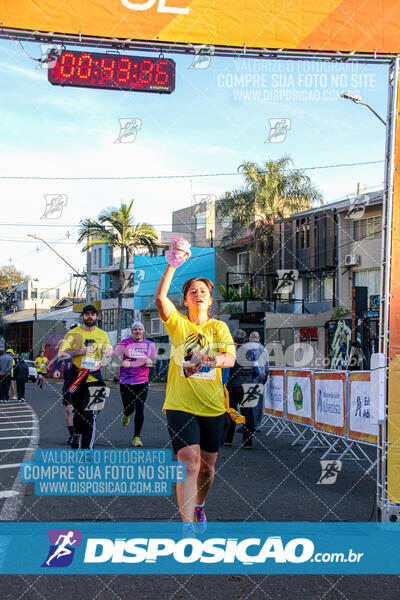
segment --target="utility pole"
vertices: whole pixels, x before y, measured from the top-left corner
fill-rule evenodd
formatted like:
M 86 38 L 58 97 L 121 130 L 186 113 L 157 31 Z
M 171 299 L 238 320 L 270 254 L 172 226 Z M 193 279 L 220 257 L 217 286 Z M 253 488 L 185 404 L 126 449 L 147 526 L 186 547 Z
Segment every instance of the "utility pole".
M 86 288 L 87 286 L 86 295 L 86 300 L 87 304 L 91 304 L 91 258 L 90 235 L 90 225 L 91 221 L 89 218 L 89 228 L 87 244 L 88 244 L 87 254 L 87 258 L 86 281 Z

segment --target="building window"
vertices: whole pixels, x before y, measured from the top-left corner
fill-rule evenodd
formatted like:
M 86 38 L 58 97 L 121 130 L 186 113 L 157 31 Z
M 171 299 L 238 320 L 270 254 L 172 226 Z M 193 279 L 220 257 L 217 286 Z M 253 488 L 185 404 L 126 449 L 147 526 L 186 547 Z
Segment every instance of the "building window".
M 318 302 L 319 300 L 319 296 L 320 280 L 314 277 L 310 277 L 306 279 L 306 301 L 309 302 Z
M 368 270 L 360 270 L 354 271 L 353 278 L 354 276 L 354 286 L 362 286 L 368 288 L 368 296 L 373 295 L 380 295 L 380 269 L 370 269 Z
M 232 217 L 230 216 L 226 216 L 222 218 L 220 222 L 221 227 L 225 229 L 230 228 L 232 225 Z
M 359 241 L 365 239 L 375 239 L 381 237 L 382 229 L 382 216 L 374 216 L 363 219 L 355 220 L 353 224 L 353 241 Z
M 152 318 L 151 321 L 151 335 L 162 335 L 166 334 L 165 329 L 162 322 L 160 318 Z
M 309 240 L 310 224 L 308 218 L 304 218 L 300 219 L 296 219 L 296 250 L 302 249 L 309 248 Z
M 205 213 L 198 214 L 196 217 L 196 229 L 205 228 L 206 226 L 206 221 L 207 213 L 203 212 Z
M 323 277 L 322 288 L 322 300 L 325 301 L 330 301 L 333 299 L 333 295 L 334 277 L 330 275 L 328 276 Z
M 237 273 L 246 274 L 249 272 L 249 252 L 239 252 L 237 255 Z
M 59 299 L 59 289 L 48 289 L 50 290 L 46 290 L 40 293 L 40 297 L 43 299 Z
M 123 309 L 122 312 L 122 329 L 129 328 L 130 328 L 133 322 L 134 316 L 134 311 L 129 309 Z

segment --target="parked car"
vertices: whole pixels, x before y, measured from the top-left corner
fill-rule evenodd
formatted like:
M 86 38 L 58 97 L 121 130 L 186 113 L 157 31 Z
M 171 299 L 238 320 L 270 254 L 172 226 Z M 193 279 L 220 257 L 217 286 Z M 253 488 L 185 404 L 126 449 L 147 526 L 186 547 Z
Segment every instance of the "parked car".
M 37 380 L 37 370 L 34 364 L 34 361 L 28 360 L 26 360 L 25 363 L 27 364 L 29 372 L 28 379 L 28 381 L 31 381 L 35 383 Z

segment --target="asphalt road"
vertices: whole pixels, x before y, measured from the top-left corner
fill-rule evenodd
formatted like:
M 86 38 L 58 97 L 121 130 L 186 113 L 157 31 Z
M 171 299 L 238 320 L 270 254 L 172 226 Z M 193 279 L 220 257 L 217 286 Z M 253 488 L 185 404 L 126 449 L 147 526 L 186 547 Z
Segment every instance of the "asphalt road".
M 316 449 L 301 453 L 301 447 L 291 447 L 292 438 L 267 436 L 263 430 L 257 433 L 253 451 L 240 450 L 240 435 L 236 434 L 232 448 L 223 447 L 218 458 L 215 481 L 207 503 L 207 518 L 212 521 L 369 521 L 373 514 L 376 483 L 374 470 L 366 474 L 365 464 L 345 460 L 335 483 L 331 485 L 316 485 L 321 473 L 320 459 L 321 451 Z M 123 575 L 117 576 L 6 576 L 0 576 L 0 597 L 4 600 L 23 598 L 49 600 L 59 596 L 66 600 L 74 600 L 78 595 L 99 600 L 114 600 L 133 597 L 141 600 L 182 598 L 187 599 L 293 600 L 362 600 L 378 596 L 384 600 L 397 600 L 400 595 L 400 576 L 252 576 L 232 574 L 228 576 Z M 32 484 L 21 484 L 18 475 L 19 462 L 33 457 L 34 448 L 66 448 L 67 433 L 60 396 L 61 384 L 50 380 L 41 391 L 33 384 L 27 384 L 27 404 L 0 404 L 0 519 L 15 521 L 179 521 L 175 496 L 135 497 L 80 497 L 36 496 Z M 99 416 L 97 426 L 96 448 L 129 448 L 133 435 L 132 424 L 125 428 L 120 425 L 121 403 L 118 389 L 112 389 L 108 404 Z M 164 385 L 153 384 L 147 400 L 144 427 L 141 436 L 146 448 L 169 448 L 169 440 L 162 408 Z

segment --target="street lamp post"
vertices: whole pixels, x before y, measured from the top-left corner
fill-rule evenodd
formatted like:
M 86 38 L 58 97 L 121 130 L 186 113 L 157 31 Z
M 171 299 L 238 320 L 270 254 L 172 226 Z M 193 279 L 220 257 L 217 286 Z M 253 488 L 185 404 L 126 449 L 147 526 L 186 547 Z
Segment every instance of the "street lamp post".
M 376 111 L 367 103 L 363 101 L 362 100 L 361 96 L 347 92 L 345 92 L 340 95 L 344 99 L 349 100 L 357 104 L 360 104 L 365 106 L 379 119 L 384 126 L 388 125 L 386 123 Z

